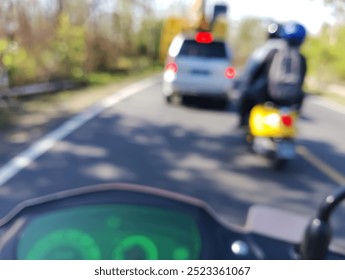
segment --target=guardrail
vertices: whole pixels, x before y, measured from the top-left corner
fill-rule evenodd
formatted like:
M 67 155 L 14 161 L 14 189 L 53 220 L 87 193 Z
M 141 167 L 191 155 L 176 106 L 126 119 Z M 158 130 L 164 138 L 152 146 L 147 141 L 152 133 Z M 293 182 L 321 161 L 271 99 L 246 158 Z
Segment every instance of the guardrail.
M 37 95 L 47 93 L 52 93 L 67 90 L 77 89 L 82 87 L 86 85 L 86 83 L 78 82 L 67 80 L 63 81 L 57 81 L 41 83 L 27 85 L 12 87 L 5 90 L 0 91 L 0 96 L 3 95 L 14 97 L 21 97 Z

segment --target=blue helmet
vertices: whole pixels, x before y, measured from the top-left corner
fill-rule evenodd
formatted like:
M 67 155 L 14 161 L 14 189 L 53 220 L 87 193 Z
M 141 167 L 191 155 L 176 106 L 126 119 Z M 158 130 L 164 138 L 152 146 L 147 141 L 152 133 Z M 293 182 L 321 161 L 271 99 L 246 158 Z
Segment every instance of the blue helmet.
M 298 46 L 302 44 L 304 41 L 307 34 L 305 27 L 301 24 L 294 22 L 289 22 L 285 24 L 284 25 L 283 27 L 282 38 L 286 40 L 289 44 Z

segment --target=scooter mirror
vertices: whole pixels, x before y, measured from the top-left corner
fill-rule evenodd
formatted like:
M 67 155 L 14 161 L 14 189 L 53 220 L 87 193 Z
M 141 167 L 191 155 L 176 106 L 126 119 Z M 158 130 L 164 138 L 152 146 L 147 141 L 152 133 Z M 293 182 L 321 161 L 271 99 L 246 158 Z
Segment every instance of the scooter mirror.
M 326 197 L 322 204 L 316 217 L 310 221 L 305 233 L 304 238 L 301 244 L 300 249 L 301 257 L 304 259 L 325 259 L 327 255 L 329 245 L 331 241 L 332 237 L 332 230 L 330 225 L 329 220 L 333 211 L 339 204 L 339 203 L 345 199 L 345 188 L 341 187 L 332 194 Z

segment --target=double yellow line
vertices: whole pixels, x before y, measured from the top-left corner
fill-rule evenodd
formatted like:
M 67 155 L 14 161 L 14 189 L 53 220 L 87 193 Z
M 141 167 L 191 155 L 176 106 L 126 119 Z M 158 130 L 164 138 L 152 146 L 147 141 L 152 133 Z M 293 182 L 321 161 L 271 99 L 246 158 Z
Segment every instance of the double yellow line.
M 345 186 L 345 176 L 320 159 L 304 146 L 298 146 L 297 148 L 297 152 L 306 160 L 317 169 L 324 174 L 338 185 L 342 185 Z

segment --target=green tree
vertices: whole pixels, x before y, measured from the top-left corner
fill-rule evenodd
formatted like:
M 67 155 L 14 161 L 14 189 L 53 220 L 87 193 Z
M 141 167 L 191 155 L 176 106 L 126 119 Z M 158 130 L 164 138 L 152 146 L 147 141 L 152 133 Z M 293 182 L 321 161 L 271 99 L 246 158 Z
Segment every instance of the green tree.
M 332 10 L 333 14 L 339 22 L 345 22 L 345 0 L 323 0 L 324 3 L 326 7 L 330 8 Z
M 86 59 L 85 26 L 72 25 L 70 20 L 70 16 L 64 13 L 60 14 L 59 23 L 56 34 L 56 38 L 53 45 L 53 52 L 55 56 L 55 59 L 59 66 L 58 76 L 63 77 L 70 76 L 74 78 L 82 78 L 84 74 L 84 63 Z
M 233 42 L 232 46 L 233 46 L 236 63 L 237 66 L 242 66 L 253 51 L 253 50 L 264 42 L 266 38 L 266 27 L 264 21 L 258 18 L 250 17 L 245 18 L 238 23 L 237 26 L 233 23 L 231 28 L 233 33 L 232 38 L 233 36 Z
M 345 24 L 338 24 L 335 30 L 334 26 L 324 25 L 319 34 L 308 37 L 302 49 L 308 61 L 308 74 L 311 76 L 316 77 L 319 82 L 330 82 L 345 81 L 345 55 L 343 51 L 343 47 L 345 43 Z M 335 38 L 335 40 L 330 40 L 331 36 Z

